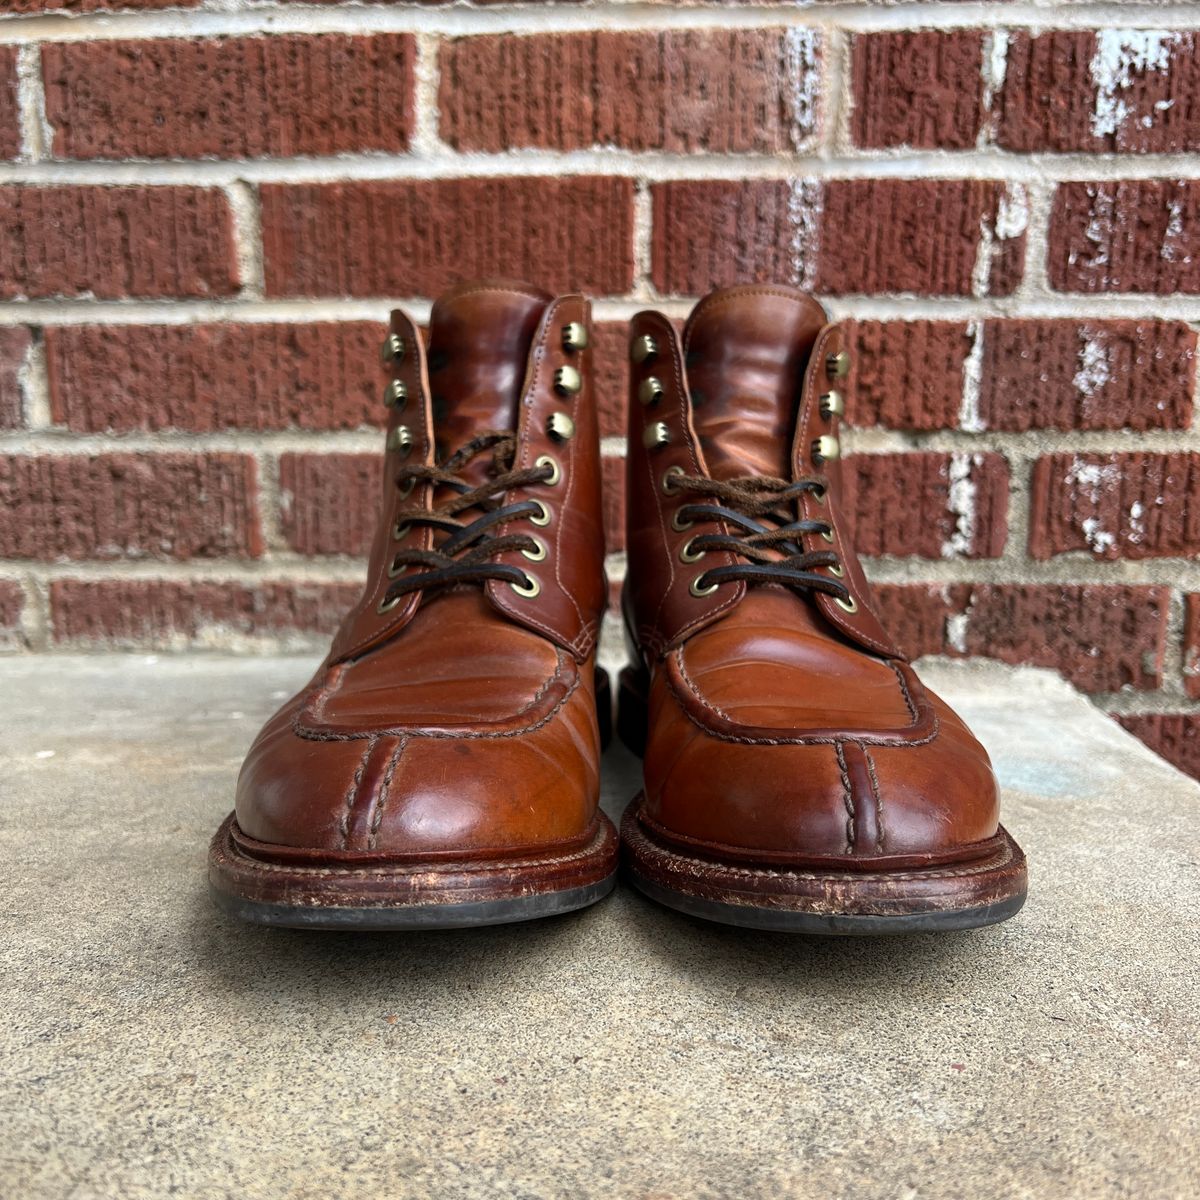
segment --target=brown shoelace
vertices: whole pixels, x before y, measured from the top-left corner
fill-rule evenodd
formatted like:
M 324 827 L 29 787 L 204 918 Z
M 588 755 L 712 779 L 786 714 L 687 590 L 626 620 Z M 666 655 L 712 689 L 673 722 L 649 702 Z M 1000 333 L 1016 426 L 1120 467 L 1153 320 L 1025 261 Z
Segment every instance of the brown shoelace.
M 430 509 L 408 509 L 398 512 L 396 532 L 400 537 L 407 528 L 428 526 L 450 535 L 432 549 L 404 548 L 394 555 L 388 574 L 395 577 L 379 607 L 391 606 L 403 596 L 416 590 L 497 578 L 527 589 L 532 585 L 528 575 L 518 567 L 491 561 L 497 555 L 511 551 L 537 552 L 540 548 L 533 536 L 521 533 L 491 534 L 488 530 L 514 520 L 545 513 L 540 501 L 527 500 L 501 505 L 500 500 L 507 492 L 552 478 L 553 466 L 542 465 L 513 470 L 516 440 L 511 432 L 488 431 L 474 438 L 436 466 L 417 464 L 404 467 L 396 476 L 396 485 L 411 492 L 418 483 L 432 483 L 456 492 Z M 459 473 L 469 461 L 490 450 L 492 455 L 488 480 L 476 486 L 465 481 Z M 457 516 L 473 508 L 484 509 L 481 515 L 467 523 Z M 426 568 L 419 572 L 407 573 L 413 567 Z
M 827 487 L 821 479 L 805 478 L 791 482 L 769 476 L 746 476 L 723 481 L 685 474 L 670 475 L 670 490 L 706 496 L 710 501 L 684 504 L 677 512 L 676 520 L 689 523 L 721 521 L 739 532 L 696 535 L 688 544 L 689 553 L 726 552 L 739 556 L 744 562 L 709 569 L 697 578 L 696 585 L 702 588 L 738 580 L 754 583 L 772 583 L 826 593 L 849 603 L 850 590 L 839 579 L 815 573 L 820 567 L 841 570 L 838 554 L 831 550 L 805 551 L 796 536 L 805 533 L 832 534 L 832 527 L 826 520 L 791 520 L 787 509 L 806 492 L 822 497 Z

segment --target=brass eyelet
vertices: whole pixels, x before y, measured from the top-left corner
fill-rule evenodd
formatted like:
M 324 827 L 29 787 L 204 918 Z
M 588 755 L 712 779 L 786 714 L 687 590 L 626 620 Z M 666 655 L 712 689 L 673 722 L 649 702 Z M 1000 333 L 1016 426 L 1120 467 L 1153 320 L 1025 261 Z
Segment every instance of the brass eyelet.
M 676 510 L 671 517 L 671 528 L 677 532 L 683 532 L 693 527 L 694 522 L 683 520 L 680 516 L 680 510 Z
M 534 467 L 541 467 L 550 468 L 552 473 L 544 482 L 548 486 L 555 486 L 560 482 L 562 475 L 560 465 L 552 456 L 546 455 L 542 455 L 537 458 L 534 463 Z
M 825 529 L 820 531 L 820 537 L 827 542 L 830 543 L 834 542 L 835 536 L 832 527 L 828 527 Z
M 843 417 L 845 410 L 845 402 L 842 393 L 835 389 L 832 389 L 820 396 L 819 401 L 820 412 L 823 418 L 828 421 L 835 417 Z
M 827 494 L 827 488 L 822 486 L 812 490 L 810 493 L 813 497 L 815 502 L 819 505 L 824 506 L 826 502 Z
M 382 599 L 377 606 L 377 611 L 380 615 L 388 613 L 398 606 L 404 596 L 397 595 L 389 598 Z
M 834 603 L 845 612 L 852 614 L 858 611 L 858 606 L 853 596 L 845 601 L 838 597 L 834 597 Z
M 544 527 L 549 525 L 551 520 L 551 515 L 547 506 L 541 500 L 533 500 L 532 503 L 536 504 L 540 510 L 538 514 L 530 515 L 528 519 L 533 524 L 540 527 Z
M 397 379 L 391 381 L 385 389 L 383 398 L 385 406 L 402 408 L 407 401 L 407 388 L 403 381 Z
M 538 538 L 533 538 L 536 545 L 536 550 L 523 549 L 519 552 L 527 559 L 535 562 L 544 560 L 547 555 L 547 548 L 544 542 Z
M 386 573 L 388 578 L 392 579 L 403 573 L 407 568 L 408 564 L 397 564 L 394 557 L 389 565 Z
M 407 426 L 399 425 L 390 432 L 387 439 L 387 449 L 398 454 L 402 457 L 407 457 L 412 451 L 414 440 L 413 434 Z
M 844 567 L 838 564 L 833 564 L 828 567 L 829 572 L 836 578 L 840 578 L 844 577 L 845 573 Z
M 565 413 L 559 412 L 552 412 L 548 418 L 546 428 L 548 436 L 553 440 L 560 443 L 570 440 L 576 432 L 576 426 L 571 417 Z
M 509 586 L 516 594 L 526 598 L 533 598 L 540 594 L 541 586 L 536 577 L 526 573 L 527 587 L 510 581 Z
M 689 590 L 692 596 L 701 597 L 711 594 L 716 591 L 720 585 L 714 582 L 706 587 L 700 584 L 703 574 L 694 578 L 689 586 Z
M 572 352 L 586 348 L 589 340 L 587 328 L 582 324 L 577 322 L 570 322 L 562 328 L 562 343 L 565 351 Z
M 675 491 L 674 487 L 670 484 L 670 480 L 674 477 L 686 474 L 682 466 L 675 465 L 667 468 L 662 477 L 661 485 L 661 489 L 665 494 L 672 495 Z
M 406 347 L 404 339 L 399 335 L 393 332 L 384 339 L 380 349 L 380 358 L 382 365 L 387 366 L 399 363 L 405 354 Z
M 698 561 L 706 552 L 702 550 L 698 551 L 693 549 L 693 544 L 696 539 L 694 537 L 688 539 L 681 548 L 679 552 L 679 558 L 681 562 L 690 563 Z
M 398 485 L 398 494 L 400 499 L 406 499 L 414 492 L 416 479 L 410 476 L 403 484 Z
M 642 443 L 647 450 L 654 451 L 668 444 L 671 439 L 670 431 L 667 425 L 660 421 L 647 426 L 643 433 Z
M 822 435 L 813 441 L 811 447 L 811 455 L 814 462 L 819 463 L 825 461 L 835 461 L 841 457 L 841 451 L 840 444 L 837 438 L 829 435 Z
M 831 380 L 844 378 L 849 374 L 850 366 L 850 356 L 846 351 L 842 350 L 827 355 L 826 362 L 826 374 Z
M 411 524 L 407 521 L 400 520 L 393 525 L 392 536 L 393 540 L 399 541 L 406 537 L 411 528 Z
M 652 376 L 647 378 L 639 385 L 638 394 L 639 401 L 646 406 L 657 404 L 665 393 L 662 381 Z
M 560 396 L 569 397 L 578 393 L 582 386 L 582 378 L 579 372 L 573 367 L 565 365 L 555 370 L 553 378 L 553 388 Z
M 641 335 L 633 340 L 630 347 L 631 360 L 636 364 L 641 364 L 653 360 L 659 351 L 656 340 L 651 335 Z

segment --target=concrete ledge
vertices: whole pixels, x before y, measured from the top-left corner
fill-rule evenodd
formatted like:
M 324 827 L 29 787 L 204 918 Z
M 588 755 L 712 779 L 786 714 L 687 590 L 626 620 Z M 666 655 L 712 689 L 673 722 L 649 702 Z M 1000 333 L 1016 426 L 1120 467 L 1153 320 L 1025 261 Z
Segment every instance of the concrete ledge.
M 1052 675 L 991 665 L 929 666 L 924 677 L 965 713 L 989 748 L 1006 791 L 1005 820 L 1030 855 L 1032 885 L 1027 909 L 1007 925 L 973 933 L 879 941 L 809 941 L 703 925 L 658 908 L 625 890 L 585 913 L 526 926 L 425 935 L 335 935 L 238 927 L 209 904 L 202 870 L 208 837 L 228 809 L 241 756 L 262 719 L 312 668 L 303 659 L 57 657 L 0 662 L 0 839 L 7 870 L 0 916 L 0 1194 L 13 1197 L 500 1197 L 1180 1197 L 1200 1191 L 1200 991 L 1195 910 L 1200 874 L 1200 787 L 1156 757 Z M 616 751 L 608 759 L 606 807 L 615 815 L 636 788 L 637 763 Z

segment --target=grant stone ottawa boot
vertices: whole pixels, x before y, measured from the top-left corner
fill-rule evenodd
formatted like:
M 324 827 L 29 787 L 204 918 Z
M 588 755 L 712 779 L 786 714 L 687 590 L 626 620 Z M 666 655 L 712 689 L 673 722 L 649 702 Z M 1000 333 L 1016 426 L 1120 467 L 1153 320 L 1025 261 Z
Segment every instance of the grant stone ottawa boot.
M 389 410 L 380 522 L 371 552 L 367 585 L 312 681 L 270 719 L 250 749 L 239 778 L 235 807 L 210 846 L 210 882 L 219 905 L 240 917 L 269 924 L 366 929 L 454 927 L 526 920 L 587 906 L 612 890 L 617 864 L 616 830 L 598 808 L 600 751 L 594 652 L 606 596 L 596 409 L 591 382 L 588 303 L 580 295 L 553 296 L 520 284 L 481 283 L 456 287 L 433 306 L 427 351 L 415 322 L 396 310 L 383 349 Z
M 633 318 L 628 484 L 628 571 L 622 606 L 635 663 L 621 677 L 621 737 L 644 754 L 644 792 L 630 805 L 622 825 L 623 860 L 634 884 L 650 897 L 683 912 L 737 925 L 820 934 L 866 934 L 956 929 L 1001 921 L 1019 910 L 1026 892 L 1025 856 L 998 822 L 998 790 L 987 755 L 957 715 L 922 684 L 880 624 L 841 512 L 839 420 L 844 410 L 849 358 L 844 331 L 807 295 L 785 287 L 743 286 L 712 293 L 695 308 L 680 338 L 665 316 L 646 311 Z

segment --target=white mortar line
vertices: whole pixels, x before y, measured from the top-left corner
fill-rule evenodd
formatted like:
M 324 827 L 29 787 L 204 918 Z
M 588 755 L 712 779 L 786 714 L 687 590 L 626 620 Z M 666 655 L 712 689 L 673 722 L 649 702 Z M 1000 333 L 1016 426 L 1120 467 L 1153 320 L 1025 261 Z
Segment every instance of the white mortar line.
M 1008 29 L 996 29 L 986 33 L 983 40 L 981 65 L 982 81 L 981 125 L 977 141 L 977 150 L 986 150 L 994 141 L 998 118 L 996 102 L 1003 90 L 1007 67 L 1007 55 L 1010 37 Z
M 662 180 L 780 180 L 802 175 L 830 179 L 990 180 L 1031 185 L 1052 182 L 1200 178 L 1200 158 L 1194 154 L 1091 155 L 1080 152 L 1017 155 L 1004 150 L 854 151 L 844 148 L 832 157 L 697 153 L 679 156 L 658 151 L 637 152 L 602 146 L 580 150 L 516 149 L 492 153 L 460 153 L 439 146 L 437 155 L 366 153 L 339 156 L 212 160 L 66 160 L 0 163 L 0 183 L 40 185 L 171 184 L 226 186 L 236 182 L 320 183 L 359 180 L 408 180 L 613 175 Z
M 1056 186 L 1050 181 L 1026 183 L 1028 218 L 1026 228 L 1026 246 L 1025 269 L 1014 298 L 1027 303 L 1058 295 L 1050 286 L 1047 261 L 1049 253 L 1051 214 Z
M 266 452 L 258 442 L 260 448 L 255 455 L 259 502 L 257 506 L 264 547 L 271 556 L 289 550 L 283 532 L 282 509 L 279 475 L 279 463 L 277 454 Z M 382 441 L 376 438 L 376 449 L 382 455 Z
M 50 618 L 49 589 L 47 581 L 33 573 L 24 573 L 18 577 L 24 594 L 24 602 L 20 616 L 19 629 L 29 651 L 36 652 L 45 652 L 50 644 Z
M 1200 566 L 1186 558 L 1162 558 L 1143 560 L 1094 560 L 1082 552 L 1073 552 L 1046 561 L 1023 559 L 1016 563 L 999 558 L 948 558 L 930 559 L 896 556 L 862 557 L 864 568 L 872 584 L 920 584 L 937 585 L 961 583 L 1084 586 L 1101 585 L 1176 588 L 1191 592 L 1200 588 Z
M 419 322 L 427 320 L 431 305 L 429 299 L 380 297 L 364 299 L 325 298 L 251 301 L 150 300 L 102 301 L 75 299 L 0 302 L 0 325 L 68 325 L 97 323 L 118 325 L 220 323 L 383 322 L 391 308 L 402 307 Z M 1052 293 L 1030 297 L 923 297 L 894 294 L 818 297 L 835 319 L 894 320 L 1065 319 L 1102 321 L 1106 319 L 1179 320 L 1200 324 L 1200 296 L 1185 295 Z M 624 321 L 648 305 L 643 298 L 595 297 L 593 303 L 597 321 Z M 684 317 L 689 313 L 697 297 L 657 297 L 650 303 L 670 317 Z
M 54 132 L 47 121 L 41 62 L 40 46 L 34 44 L 22 44 L 18 50 L 16 68 L 18 83 L 18 103 L 21 140 L 20 159 L 32 163 L 45 159 L 51 152 Z
M 265 431 L 251 430 L 196 433 L 181 430 L 121 433 L 77 433 L 60 427 L 0 432 L 0 453 L 16 455 L 88 455 L 118 453 L 233 453 L 376 454 L 383 456 L 385 431 L 303 430 Z
M 330 556 L 308 558 L 287 552 L 253 560 L 125 560 L 57 562 L 51 563 L 22 560 L 0 561 L 0 579 L 28 580 L 43 585 L 57 579 L 199 582 L 221 581 L 245 584 L 276 580 L 318 583 L 360 583 L 366 579 L 367 559 Z
M 0 18 L 0 41 L 213 36 L 300 32 L 408 32 L 457 36 L 475 33 L 528 33 L 675 28 L 753 28 L 796 25 L 864 31 L 1009 27 L 1037 31 L 1052 29 L 1125 28 L 1131 24 L 1180 29 L 1200 29 L 1200 14 L 1194 4 L 1153 0 L 1070 5 L 921 2 L 879 5 L 849 2 L 783 7 L 776 5 L 671 4 L 551 5 L 536 3 L 473 8 L 460 5 L 434 9 L 347 4 L 335 8 L 303 4 L 262 3 L 234 5 L 212 0 L 195 8 L 179 11 L 96 13 L 83 16 L 59 14 L 13 15 Z
M 228 430 L 196 433 L 184 430 L 79 433 L 56 427 L 0 432 L 0 453 L 15 455 L 90 455 L 108 453 L 228 453 L 383 454 L 383 430 Z M 1038 431 L 1020 432 L 989 430 L 979 435 L 959 430 L 920 432 L 879 429 L 846 429 L 845 440 L 848 454 L 875 455 L 929 451 L 953 455 L 995 451 L 1014 464 L 1052 453 L 1115 454 L 1137 450 L 1158 453 L 1178 451 L 1200 453 L 1200 431 L 1152 430 L 1131 434 L 1130 430 Z M 601 452 L 606 456 L 622 456 L 626 439 L 616 434 L 602 439 Z
M 826 69 L 827 73 L 828 129 L 822 157 L 831 162 L 842 161 L 855 155 L 850 130 L 852 110 L 854 105 L 852 59 L 853 38 L 841 29 L 827 32 L 824 43 L 827 50 Z
M 416 37 L 416 56 L 414 64 L 415 87 L 414 92 L 414 118 L 411 148 L 414 157 L 431 160 L 451 152 L 439 135 L 439 90 L 440 84 L 439 39 L 426 33 Z
M 20 391 L 24 421 L 29 430 L 52 429 L 52 422 L 48 374 L 44 339 L 40 331 L 35 331 L 17 376 Z
M 233 217 L 234 227 L 233 233 L 238 277 L 241 283 L 241 294 L 243 299 L 260 299 L 265 292 L 265 271 L 262 242 L 261 212 L 258 187 L 240 180 L 228 184 L 225 190 Z
M 641 303 L 653 302 L 659 296 L 652 282 L 653 233 L 653 198 L 650 179 L 640 178 L 635 182 L 633 205 L 633 238 L 634 272 L 632 294 Z
M 1200 444 L 1193 430 L 1150 430 L 1135 432 L 1128 429 L 1100 430 L 1055 430 L 1005 431 L 989 429 L 977 434 L 961 430 L 905 431 L 876 428 L 846 430 L 846 444 L 849 452 L 862 455 L 899 453 L 917 450 L 931 450 L 945 453 L 989 451 L 993 449 L 1009 458 L 1032 458 L 1054 452 L 1115 453 L 1130 450 L 1165 452 L 1196 449 Z
M 1175 588 L 1186 593 L 1200 590 L 1200 565 L 1187 559 L 1121 560 L 1114 564 L 1075 553 L 1044 562 L 1029 560 L 1018 573 L 1000 559 L 929 559 L 890 557 L 863 557 L 863 563 L 873 583 L 941 586 L 953 584 L 1146 587 Z M 305 556 L 283 550 L 258 559 L 168 560 L 92 560 L 44 562 L 17 558 L 0 562 L 0 579 L 47 581 L 64 578 L 142 580 L 223 580 L 245 583 L 267 580 L 285 580 L 323 583 L 362 582 L 366 572 L 366 557 L 334 556 Z M 619 552 L 608 557 L 609 567 L 625 560 Z

